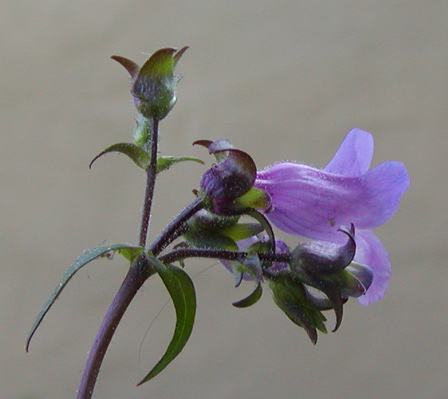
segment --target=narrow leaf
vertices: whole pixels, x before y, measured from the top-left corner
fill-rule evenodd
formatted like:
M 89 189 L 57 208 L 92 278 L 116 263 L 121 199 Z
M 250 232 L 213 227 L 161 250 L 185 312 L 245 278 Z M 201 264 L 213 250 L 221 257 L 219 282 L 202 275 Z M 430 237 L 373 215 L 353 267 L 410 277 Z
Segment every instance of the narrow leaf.
M 131 247 L 127 244 L 114 244 L 112 245 L 100 246 L 86 251 L 78 258 L 66 272 L 56 288 L 39 313 L 32 327 L 27 339 L 25 348 L 27 352 L 29 349 L 30 342 L 33 336 L 46 315 L 56 300 L 71 278 L 84 266 L 96 258 L 104 256 L 112 251 L 124 250 L 125 248 L 135 250 L 140 248 Z
M 182 269 L 172 265 L 165 266 L 160 260 L 148 254 L 148 260 L 160 276 L 168 291 L 172 299 L 176 314 L 176 325 L 172 339 L 165 353 L 154 367 L 137 385 L 140 385 L 148 381 L 165 369 L 167 365 L 173 361 L 182 350 L 190 337 L 194 323 L 196 308 L 196 296 L 193 283 L 188 275 Z
M 159 173 L 162 171 L 169 169 L 172 165 L 185 161 L 193 161 L 202 164 L 204 164 L 204 162 L 198 158 L 183 156 L 185 157 L 164 156 L 160 156 L 157 160 L 157 172 Z
M 147 169 L 150 163 L 150 155 L 142 148 L 135 144 L 131 143 L 117 143 L 107 148 L 95 157 L 90 163 L 89 168 L 91 168 L 94 162 L 99 158 L 105 154 L 112 152 L 117 152 L 122 153 L 128 156 L 136 165 L 145 170 Z

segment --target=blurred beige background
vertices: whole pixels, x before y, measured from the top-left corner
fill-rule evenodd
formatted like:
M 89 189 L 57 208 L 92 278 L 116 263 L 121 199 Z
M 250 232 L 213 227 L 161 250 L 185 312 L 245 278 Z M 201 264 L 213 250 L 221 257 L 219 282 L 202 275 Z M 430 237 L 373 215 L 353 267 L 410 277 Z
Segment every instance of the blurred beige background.
M 253 309 L 237 310 L 230 304 L 250 291 L 251 285 L 235 290 L 232 277 L 218 264 L 195 277 L 199 303 L 197 322 L 190 342 L 178 359 L 153 381 L 138 388 L 134 386 L 162 354 L 170 338 L 174 322 L 172 309 L 167 306 L 148 331 L 148 327 L 168 299 L 163 287 L 156 280 L 145 286 L 125 317 L 109 350 L 97 386 L 95 398 L 241 398 L 398 399 L 448 399 L 448 293 L 447 243 L 448 7 L 446 0 L 422 1 L 126 1 L 2 1 L 0 19 L 1 66 L 0 83 L 1 174 L 0 305 L 0 397 L 16 399 L 73 398 L 91 345 L 102 318 L 128 267 L 121 259 L 94 262 L 79 273 L 60 298 L 35 337 L 29 355 L 24 352 L 24 342 L 33 319 L 67 268 L 85 249 L 107 242 L 137 242 L 145 175 L 123 156 L 106 155 L 89 171 L 88 164 L 97 153 L 112 143 L 131 140 L 135 114 L 129 94 L 129 79 L 124 69 L 108 58 L 115 53 L 142 63 L 148 54 L 163 46 L 191 46 L 177 69 L 185 73 L 178 90 L 179 101 L 171 115 L 161 125 L 161 152 L 171 155 L 195 155 L 211 162 L 203 149 L 190 146 L 195 139 L 225 137 L 254 156 L 259 168 L 279 160 L 296 160 L 320 167 L 326 164 L 347 132 L 355 126 L 371 131 L 375 138 L 375 164 L 394 159 L 406 162 L 412 183 L 394 219 L 376 231 L 392 255 L 393 277 L 385 299 L 365 309 L 354 301 L 346 306 L 343 324 L 336 334 L 321 335 L 315 348 L 302 330 L 294 326 L 273 303 L 268 293 Z M 191 162 L 160 176 L 151 233 L 153 238 L 189 200 L 205 167 Z M 189 261 L 188 270 L 195 276 L 213 263 Z

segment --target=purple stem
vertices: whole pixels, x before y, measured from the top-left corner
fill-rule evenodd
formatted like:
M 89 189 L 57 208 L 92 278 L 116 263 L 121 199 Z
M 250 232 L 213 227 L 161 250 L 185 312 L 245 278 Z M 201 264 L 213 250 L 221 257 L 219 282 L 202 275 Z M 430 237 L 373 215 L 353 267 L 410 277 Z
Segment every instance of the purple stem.
M 159 259 L 165 263 L 171 263 L 182 259 L 197 257 L 233 261 L 238 261 L 242 262 L 250 255 L 246 252 L 233 251 L 210 249 L 178 249 L 180 250 L 175 250 L 165 255 L 162 255 Z M 257 253 L 259 259 L 263 261 L 287 263 L 291 263 L 291 255 L 284 253 Z
M 149 247 L 149 252 L 151 252 L 156 256 L 160 254 L 166 247 L 183 233 L 183 227 L 185 226 L 185 222 L 201 209 L 203 208 L 203 201 L 199 196 L 195 201 L 188 206 L 170 223 Z
M 77 395 L 77 399 L 91 399 L 100 368 L 110 342 L 121 319 L 135 295 L 143 284 L 154 272 L 144 257 L 142 257 L 132 265 L 128 272 L 107 313 L 101 325 L 89 355 Z
M 139 241 L 139 245 L 143 247 L 146 246 L 147 235 L 150 221 L 151 211 L 154 192 L 157 169 L 158 134 L 158 125 L 159 121 L 153 118 L 150 122 L 151 156 L 150 164 L 147 171 L 147 180 L 144 204 L 143 205 L 143 210 Z
M 77 395 L 77 399 L 91 399 L 98 375 L 108 347 L 121 319 L 135 295 L 143 284 L 155 271 L 146 260 L 146 258 L 143 254 L 137 261 L 133 263 L 107 312 L 105 317 L 100 327 L 89 355 Z M 202 208 L 202 200 L 198 199 L 189 206 L 171 223 L 167 227 L 150 247 L 150 251 L 157 255 L 168 245 L 179 236 L 186 221 L 200 209 Z M 147 205 L 146 198 L 145 205 Z

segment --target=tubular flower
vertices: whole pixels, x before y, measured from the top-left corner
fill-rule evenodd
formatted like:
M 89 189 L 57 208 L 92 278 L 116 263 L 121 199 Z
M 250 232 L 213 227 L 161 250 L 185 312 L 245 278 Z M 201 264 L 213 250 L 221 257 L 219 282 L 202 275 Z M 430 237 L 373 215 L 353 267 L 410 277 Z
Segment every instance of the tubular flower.
M 410 180 L 404 164 L 396 161 L 385 162 L 369 170 L 373 154 L 373 136 L 369 133 L 356 128 L 349 132 L 331 161 L 323 170 L 296 163 L 287 162 L 279 163 L 258 172 L 254 186 L 263 190 L 271 196 L 271 207 L 265 211 L 269 220 L 280 229 L 291 234 L 332 242 L 340 242 L 342 236 L 337 231 L 340 226 L 349 226 L 352 222 L 357 228 L 355 262 L 368 265 L 372 270 L 374 275 L 372 283 L 366 294 L 357 299 L 361 304 L 367 305 L 382 298 L 389 284 L 391 267 L 389 256 L 383 244 L 371 230 L 383 224 L 393 216 L 397 209 L 402 195 L 409 188 Z

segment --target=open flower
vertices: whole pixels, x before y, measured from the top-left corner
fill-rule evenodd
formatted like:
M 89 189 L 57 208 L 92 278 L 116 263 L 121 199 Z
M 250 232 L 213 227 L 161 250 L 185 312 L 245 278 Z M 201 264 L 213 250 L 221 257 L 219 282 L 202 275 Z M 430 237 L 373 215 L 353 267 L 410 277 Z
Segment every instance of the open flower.
M 254 186 L 267 192 L 271 197 L 271 207 L 266 211 L 266 215 L 271 222 L 285 232 L 314 239 L 339 242 L 342 236 L 337 231 L 340 226 L 349 226 L 352 222 L 357 228 L 355 261 L 367 265 L 373 270 L 374 276 L 372 284 L 365 295 L 357 299 L 361 304 L 366 305 L 378 300 L 384 295 L 389 283 L 391 267 L 389 256 L 383 244 L 371 230 L 385 223 L 396 211 L 402 196 L 409 186 L 410 180 L 404 164 L 396 161 L 385 162 L 369 170 L 373 154 L 373 139 L 370 133 L 354 128 L 347 135 L 330 163 L 322 170 L 296 163 L 286 162 L 276 164 L 258 173 Z

